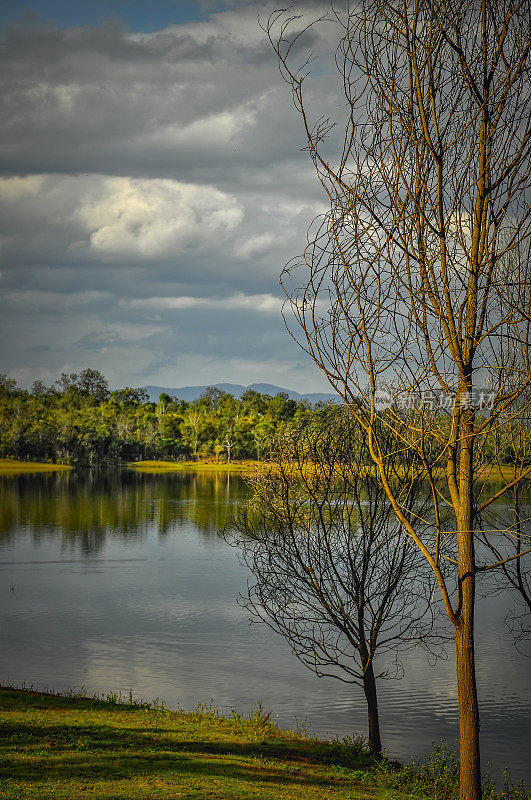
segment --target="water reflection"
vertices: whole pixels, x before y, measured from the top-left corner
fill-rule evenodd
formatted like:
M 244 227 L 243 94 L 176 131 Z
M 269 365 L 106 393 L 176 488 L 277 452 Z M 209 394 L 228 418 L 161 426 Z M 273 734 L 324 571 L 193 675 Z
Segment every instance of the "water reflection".
M 61 537 L 61 548 L 89 556 L 101 552 L 109 538 L 126 543 L 144 538 L 154 524 L 160 537 L 164 537 L 173 529 L 191 523 L 204 535 L 215 536 L 225 526 L 234 506 L 248 495 L 248 489 L 239 477 L 226 473 L 197 473 L 145 474 L 131 470 L 78 471 L 0 476 L 0 548 L 12 543 L 19 530 L 28 530 L 36 544 L 53 536 Z
M 131 471 L 106 471 L 8 475 L 0 478 L 0 672 L 1 682 L 64 690 L 84 686 L 88 692 L 130 691 L 149 700 L 159 697 L 172 706 L 190 708 L 213 697 L 224 712 L 235 706 L 247 712 L 259 698 L 285 728 L 307 719 L 315 736 L 342 736 L 366 731 L 366 706 L 360 689 L 331 680 L 319 680 L 295 659 L 286 643 L 264 626 L 249 626 L 246 612 L 236 604 L 237 593 L 245 591 L 247 576 L 233 549 L 217 536 L 237 504 L 249 494 L 239 475 L 192 473 L 142 474 Z M 491 594 L 481 600 L 478 621 L 478 673 L 485 764 L 489 759 L 497 776 L 508 765 L 516 778 L 529 777 L 528 750 L 531 711 L 530 674 L 531 660 L 518 654 L 506 629 L 507 597 Z M 414 650 L 404 658 L 405 678 L 381 683 L 380 691 L 384 745 L 392 756 L 405 760 L 425 756 L 434 741 L 457 738 L 454 655 L 450 646 L 447 659 L 430 666 L 423 651 Z

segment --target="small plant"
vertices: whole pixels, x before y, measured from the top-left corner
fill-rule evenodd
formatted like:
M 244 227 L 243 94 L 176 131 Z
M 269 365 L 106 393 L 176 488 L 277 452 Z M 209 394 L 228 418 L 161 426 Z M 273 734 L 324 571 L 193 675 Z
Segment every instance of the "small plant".
M 212 717 L 220 720 L 221 716 L 218 706 L 214 704 L 214 700 L 212 697 L 209 703 L 199 703 L 192 713 L 197 720 L 197 721 L 201 721 L 205 717 Z
M 67 691 L 63 696 L 64 696 L 70 699 L 78 699 L 87 697 L 86 689 L 85 685 L 82 685 L 77 689 L 74 688 Z
M 271 712 L 266 712 L 260 699 L 254 708 L 252 708 L 248 715 L 241 713 L 233 706 L 227 719 L 238 732 L 254 741 L 262 739 L 276 728 L 271 720 Z
M 434 786 L 436 793 L 442 797 L 451 797 L 458 792 L 459 783 L 460 765 L 459 759 L 454 750 L 449 748 L 443 743 L 435 746 L 433 753 L 429 756 L 425 765 L 418 770 L 420 781 L 428 785 Z
M 387 786 L 405 791 L 409 791 L 413 794 L 437 800 L 453 800 L 459 796 L 459 761 L 453 749 L 449 748 L 444 742 L 435 746 L 432 753 L 424 764 L 414 764 L 396 769 L 396 765 L 391 762 L 383 761 L 380 766 L 383 782 Z
M 253 724 L 260 726 L 265 726 L 270 727 L 272 723 L 271 722 L 271 712 L 266 712 L 264 708 L 261 700 L 259 700 L 254 708 L 250 712 L 248 717 L 248 721 Z
M 309 721 L 306 716 L 303 720 L 296 719 L 296 726 L 295 730 L 298 735 L 304 737 L 308 737 L 310 732 L 310 725 Z
M 510 772 L 507 768 L 504 772 L 504 778 L 501 791 L 497 791 L 494 782 L 488 773 L 483 783 L 483 796 L 484 800 L 529 800 L 531 797 L 531 786 L 526 788 L 523 780 L 514 786 L 511 779 Z
M 379 759 L 374 756 L 370 751 L 366 739 L 360 735 L 354 735 L 341 738 L 336 738 L 331 741 L 329 748 L 327 761 L 346 767 L 353 768 L 357 770 L 361 767 L 372 767 L 376 765 Z

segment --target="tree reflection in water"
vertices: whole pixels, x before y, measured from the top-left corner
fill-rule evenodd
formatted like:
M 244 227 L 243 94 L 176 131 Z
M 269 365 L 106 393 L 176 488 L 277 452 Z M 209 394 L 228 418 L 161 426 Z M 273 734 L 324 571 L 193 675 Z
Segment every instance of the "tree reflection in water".
M 61 537 L 61 547 L 90 556 L 99 553 L 109 539 L 125 542 L 146 538 L 149 529 L 155 525 L 160 538 L 192 521 L 205 536 L 215 536 L 224 527 L 235 504 L 246 498 L 249 492 L 240 476 L 227 473 L 192 473 L 144 474 L 130 469 L 76 470 L 65 472 L 9 475 L 0 477 L 0 548 L 12 543 L 18 530 L 25 529 L 36 543 L 57 536 Z

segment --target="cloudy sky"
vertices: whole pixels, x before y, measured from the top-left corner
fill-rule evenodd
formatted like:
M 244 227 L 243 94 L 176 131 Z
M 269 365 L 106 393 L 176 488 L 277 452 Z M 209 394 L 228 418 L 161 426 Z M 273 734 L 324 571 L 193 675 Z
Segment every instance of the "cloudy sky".
M 282 293 L 277 280 L 283 265 L 303 249 L 308 224 L 324 207 L 324 198 L 303 148 L 303 130 L 257 17 L 267 18 L 268 7 L 234 0 L 218 3 L 171 0 L 77 0 L 38 0 L 25 4 L 11 0 L 0 7 L 1 63 L 0 218 L 1 372 L 6 372 L 28 387 L 35 378 L 50 383 L 62 372 L 92 367 L 105 373 L 112 386 L 152 384 L 178 386 L 193 384 L 269 382 L 300 391 L 328 390 L 324 379 L 286 332 L 281 315 Z M 322 112 L 337 104 L 326 69 L 320 69 L 308 87 Z M 315 33 L 311 44 L 326 53 L 332 38 L 329 30 Z M 299 9 L 315 17 L 319 4 Z

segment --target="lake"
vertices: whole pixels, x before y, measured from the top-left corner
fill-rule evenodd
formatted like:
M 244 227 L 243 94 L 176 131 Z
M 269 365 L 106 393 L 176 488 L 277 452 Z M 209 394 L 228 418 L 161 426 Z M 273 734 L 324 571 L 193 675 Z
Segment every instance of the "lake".
M 0 681 L 4 684 L 62 691 L 82 689 L 88 693 L 120 692 L 186 709 L 212 701 L 224 713 L 235 707 L 246 713 L 260 700 L 280 727 L 307 729 L 310 734 L 328 738 L 366 732 L 366 709 L 361 689 L 330 679 L 319 679 L 293 656 L 287 643 L 263 625 L 249 625 L 247 612 L 236 602 L 249 577 L 233 549 L 217 535 L 237 506 L 250 495 L 239 475 L 204 473 L 141 474 L 130 470 L 110 470 L 0 476 Z M 530 779 L 529 756 L 531 697 L 531 660 L 514 647 L 505 622 L 509 598 L 504 594 L 482 598 L 477 623 L 479 693 L 481 708 L 483 768 L 490 762 L 492 772 L 498 779 L 508 766 L 514 779 Z M 431 664 L 424 650 L 417 649 L 402 656 L 405 673 L 401 680 L 380 681 L 379 692 L 384 749 L 390 756 L 407 761 L 427 755 L 433 742 L 454 742 L 458 733 L 453 649 L 449 645 L 447 658 Z

